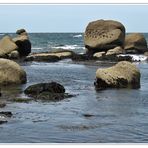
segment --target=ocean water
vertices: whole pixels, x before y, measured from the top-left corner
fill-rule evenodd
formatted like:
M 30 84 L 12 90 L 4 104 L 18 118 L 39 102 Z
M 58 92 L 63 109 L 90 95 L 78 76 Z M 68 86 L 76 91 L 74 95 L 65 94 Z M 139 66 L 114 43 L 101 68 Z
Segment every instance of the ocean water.
M 109 62 L 74 62 L 69 59 L 67 59 L 55 63 L 23 62 L 19 64 L 25 69 L 27 76 L 27 83 L 16 87 L 12 87 L 2 88 L 2 93 L 7 97 L 12 98 L 17 96 L 24 97 L 23 90 L 28 86 L 35 83 L 55 81 L 61 83 L 66 88 L 66 92 L 77 95 L 74 97 L 57 102 L 51 102 L 33 101 L 29 103 L 21 103 L 9 102 L 6 107 L 0 110 L 1 111 L 10 111 L 14 114 L 8 121 L 8 123 L 0 125 L 0 142 L 3 143 L 147 143 L 148 141 L 148 73 L 148 63 L 146 62 L 135 63 L 140 70 L 141 74 L 141 89 L 109 89 L 97 92 L 96 92 L 93 84 L 95 79 L 95 73 L 97 69 L 111 66 L 116 63 Z M 83 33 L 48 33 L 44 34 L 40 33 L 35 33 L 33 34 L 29 34 L 32 45 L 32 52 L 36 52 L 49 51 L 56 48 L 69 49 L 79 53 L 84 52 L 83 37 Z M 148 38 L 148 34 L 144 34 L 147 40 Z M 85 114 L 90 114 L 90 117 L 85 116 Z

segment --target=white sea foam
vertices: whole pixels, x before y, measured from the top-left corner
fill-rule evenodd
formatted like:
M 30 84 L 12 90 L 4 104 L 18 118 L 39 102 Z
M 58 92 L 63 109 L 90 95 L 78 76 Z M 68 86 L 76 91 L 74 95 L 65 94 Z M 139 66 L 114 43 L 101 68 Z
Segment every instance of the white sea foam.
M 75 38 L 79 38 L 83 36 L 80 34 L 72 36 Z
M 6 35 L 1 33 L 0 32 L 0 36 Z
M 38 47 L 32 47 L 32 50 L 40 50 L 44 48 Z
M 52 48 L 56 49 L 60 49 L 71 50 L 80 49 L 84 49 L 86 48 L 76 45 L 66 45 L 62 46 L 52 47 Z
M 146 61 L 148 59 L 147 56 L 143 55 L 139 55 L 129 54 L 124 55 L 124 54 L 119 55 L 122 56 L 128 56 L 132 57 L 132 60 L 135 61 Z

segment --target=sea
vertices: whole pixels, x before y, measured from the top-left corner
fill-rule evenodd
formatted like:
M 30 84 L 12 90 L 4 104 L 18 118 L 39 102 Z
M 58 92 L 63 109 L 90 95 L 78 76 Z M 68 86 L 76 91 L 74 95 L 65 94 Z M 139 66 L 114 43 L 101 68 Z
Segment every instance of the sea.
M 94 83 L 96 70 L 99 68 L 104 68 L 109 67 L 115 64 L 114 62 L 87 61 L 83 62 L 75 62 L 69 59 L 68 59 L 53 63 L 39 62 L 20 62 L 19 64 L 23 67 L 27 74 L 27 83 L 22 85 L 6 87 L 2 88 L 2 94 L 7 98 L 26 97 L 23 92 L 24 89 L 33 84 L 44 82 L 48 82 L 55 81 L 61 84 L 65 87 L 67 93 L 73 94 L 75 97 L 62 100 L 57 102 L 39 101 L 32 101 L 28 103 L 8 101 L 7 106 L 3 108 L 0 108 L 0 111 L 12 111 L 13 117 L 9 118 L 7 123 L 0 125 L 0 143 L 100 143 L 148 143 L 148 65 L 147 61 L 143 60 L 140 62 L 135 62 L 136 66 L 140 69 L 141 75 L 141 85 L 140 89 L 109 89 L 98 91 L 95 90 Z M 46 52 L 58 49 L 67 49 L 79 53 L 84 53 L 85 51 L 83 39 L 83 33 L 30 33 L 29 37 L 32 44 L 32 53 Z M 144 35 L 148 44 L 148 34 L 144 32 Z M 0 38 L 7 34 L 4 33 L 1 33 Z M 7 35 L 15 36 L 15 34 L 9 33 Z

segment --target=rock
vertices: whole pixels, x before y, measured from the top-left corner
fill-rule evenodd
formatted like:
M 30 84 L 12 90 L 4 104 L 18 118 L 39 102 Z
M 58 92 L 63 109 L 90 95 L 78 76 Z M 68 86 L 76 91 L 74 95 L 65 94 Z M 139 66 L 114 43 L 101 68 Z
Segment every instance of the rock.
M 97 52 L 92 56 L 97 59 L 102 60 L 104 59 L 106 53 L 104 52 Z
M 109 68 L 102 69 L 98 69 L 96 73 L 96 82 L 94 83 L 97 91 L 98 90 L 108 88 L 140 88 L 140 72 L 137 67 L 133 64 L 129 62 L 123 61 L 116 64 L 116 65 Z
M 79 54 L 75 53 L 74 55 L 73 53 L 72 60 L 75 61 L 87 61 L 91 59 L 93 57 L 88 56 L 90 55 L 84 54 Z
M 126 35 L 125 39 L 125 43 L 124 48 L 126 52 L 127 53 L 138 54 L 142 54 L 147 51 L 148 51 L 147 44 L 146 40 L 143 34 L 137 33 L 132 33 L 127 35 Z
M 122 61 L 127 61 L 132 62 L 133 61 L 132 57 L 128 55 L 123 55 L 125 56 L 121 55 L 117 55 L 116 57 L 116 61 L 119 61 L 117 62 Z
M 148 52 L 145 52 L 144 55 L 148 57 Z
M 19 103 L 28 103 L 33 100 L 29 98 L 15 98 L 11 100 L 11 101 Z
M 18 49 L 17 49 L 19 53 L 19 55 L 23 57 L 24 56 L 28 56 L 29 54 L 30 52 L 31 54 L 31 43 L 29 39 L 28 35 L 25 29 L 19 29 L 21 30 L 17 30 L 16 34 L 18 34 L 18 36 L 14 38 L 13 39 L 13 40 L 16 44 L 18 47 Z
M 60 57 L 58 58 L 63 59 L 72 58 L 73 54 L 75 53 L 69 50 L 57 50 L 55 51 L 49 52 L 48 55 Z
M 12 112 L 8 111 L 2 111 L 1 113 L 0 111 L 0 116 L 11 117 L 12 117 Z
M 13 40 L 16 44 L 18 47 L 17 51 L 19 52 L 20 56 L 25 56 L 29 55 L 30 52 L 31 54 L 31 41 L 30 43 L 29 39 L 27 35 L 18 35 L 17 37 L 13 38 Z
M 54 82 L 50 82 L 52 83 L 43 83 L 35 84 L 30 86 L 26 89 L 25 89 L 24 93 L 27 94 L 35 95 L 45 91 L 53 93 L 65 93 L 65 89 L 61 84 Z
M 2 102 L 0 102 L 0 108 L 4 108 L 6 105 L 6 103 Z
M 91 22 L 90 22 L 86 28 L 84 36 L 84 42 L 85 46 L 87 49 L 87 54 L 91 54 L 91 55 L 97 52 L 106 51 L 109 49 L 115 48 L 115 47 L 119 46 L 123 47 L 124 43 L 125 35 L 125 27 L 119 22 L 111 20 L 99 20 Z
M 1 57 L 0 62 L 0 85 L 5 85 L 16 84 L 20 84 L 25 83 L 27 79 L 26 77 L 26 73 L 16 62 L 6 59 L 2 59 Z
M 36 53 L 38 54 L 33 54 L 29 56 L 28 55 L 25 59 L 25 61 L 32 61 L 45 62 L 56 62 L 60 60 L 62 60 L 57 56 L 46 53 Z
M 58 50 L 49 52 L 41 53 L 34 53 L 26 57 L 25 61 L 41 61 L 45 62 L 43 61 L 48 62 L 56 62 L 63 59 L 72 58 L 75 53 L 71 51 L 67 50 Z
M 119 46 L 117 47 L 116 47 L 112 49 L 108 50 L 105 56 L 105 60 L 115 61 L 119 61 L 119 59 L 117 55 L 125 53 L 124 52 L 124 50 Z
M 65 89 L 61 84 L 54 82 L 50 82 L 52 83 L 41 83 L 29 86 L 29 87 L 25 89 L 24 93 L 29 96 L 34 98 L 35 99 L 46 100 L 57 101 L 61 100 L 65 98 L 71 97 L 73 96 L 66 93 L 65 94 Z
M 116 47 L 107 51 L 106 56 L 117 55 L 125 53 L 124 52 L 123 47 L 122 49 L 119 45 L 118 47 Z
M 8 54 L 13 51 L 18 49 L 17 45 L 12 41 L 11 37 L 8 36 L 4 36 L 0 41 L 0 57 L 5 57 L 3 58 L 7 57 Z
M 16 51 L 12 51 L 12 52 L 8 54 L 9 59 L 19 59 L 20 57 L 19 52 L 15 50 Z
M 7 123 L 8 121 L 8 117 L 9 119 L 12 115 L 12 113 L 8 111 L 4 111 L 6 112 L 0 112 L 0 124 Z
M 24 36 L 24 32 L 26 35 L 27 33 L 25 29 L 20 29 L 16 31 L 16 34 L 21 35 L 23 34 Z

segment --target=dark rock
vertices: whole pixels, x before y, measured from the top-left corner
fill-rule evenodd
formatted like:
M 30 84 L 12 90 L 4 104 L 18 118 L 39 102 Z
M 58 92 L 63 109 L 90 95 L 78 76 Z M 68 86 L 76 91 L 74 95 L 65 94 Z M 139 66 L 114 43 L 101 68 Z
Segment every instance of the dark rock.
M 19 52 L 20 57 L 26 56 L 30 55 L 28 54 L 31 53 L 31 43 L 29 39 L 28 35 L 25 29 L 19 29 L 21 30 L 17 30 L 16 34 L 18 34 L 18 36 L 14 38 L 13 39 L 13 40 L 18 47 L 17 51 Z
M 73 54 L 72 60 L 75 61 L 84 61 L 89 60 L 93 57 L 86 54 L 75 54 L 77 53 Z
M 8 118 L 12 117 L 12 113 L 8 111 L 2 111 L 4 112 L 0 112 L 0 124 L 7 123 L 8 122 Z
M 0 116 L 11 117 L 12 116 L 12 112 L 8 111 L 2 111 L 1 113 L 0 111 Z
M 6 103 L 2 102 L 0 102 L 0 108 L 2 108 L 6 106 Z
M 18 47 L 17 51 L 18 51 L 20 56 L 28 56 L 29 54 L 30 52 L 31 54 L 31 43 L 28 37 L 29 36 L 24 35 L 20 35 L 15 38 L 13 38 L 13 40 Z
M 16 31 L 16 34 L 20 35 L 25 32 L 27 31 L 24 29 L 20 29 Z
M 87 118 L 92 117 L 95 115 L 89 114 L 83 114 L 83 116 Z
M 63 99 L 66 98 L 72 97 L 73 96 L 66 93 L 65 94 L 65 89 L 61 84 L 54 82 L 50 82 L 52 83 L 41 83 L 29 86 L 29 87 L 25 89 L 24 93 L 31 97 L 35 98 L 33 99 L 47 100 L 58 101 Z

